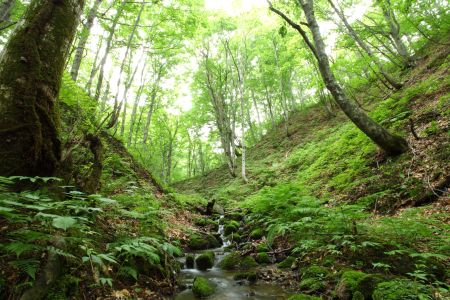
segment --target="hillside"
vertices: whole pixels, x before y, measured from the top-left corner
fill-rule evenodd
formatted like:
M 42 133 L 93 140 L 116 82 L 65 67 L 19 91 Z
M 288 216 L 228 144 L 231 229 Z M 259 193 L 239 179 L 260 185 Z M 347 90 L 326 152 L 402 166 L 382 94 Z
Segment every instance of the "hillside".
M 448 79 L 449 69 L 448 47 L 440 47 L 436 49 L 424 49 L 418 66 L 404 77 L 405 87 L 397 92 L 381 91 L 374 85 L 363 88 L 364 93 L 356 96 L 365 109 L 371 110 L 370 115 L 383 124 L 402 135 L 407 136 L 411 149 L 409 153 L 396 158 L 386 158 L 339 111 L 335 117 L 330 118 L 321 106 L 314 105 L 300 109 L 290 117 L 289 130 L 291 135 L 286 138 L 283 123 L 263 137 L 261 141 L 248 151 L 248 168 L 249 184 L 243 184 L 239 178 L 234 179 L 230 176 L 226 166 L 213 170 L 206 175 L 177 183 L 173 186 L 183 192 L 197 193 L 233 205 L 237 205 L 248 196 L 267 186 L 275 186 L 280 183 L 292 182 L 306 188 L 313 195 L 334 202 L 353 202 L 366 199 L 374 206 L 377 201 L 377 210 L 392 212 L 401 207 L 418 206 L 440 201 L 444 203 L 448 201 L 449 173 L 449 94 L 450 84 Z M 377 102 L 382 97 L 383 101 Z

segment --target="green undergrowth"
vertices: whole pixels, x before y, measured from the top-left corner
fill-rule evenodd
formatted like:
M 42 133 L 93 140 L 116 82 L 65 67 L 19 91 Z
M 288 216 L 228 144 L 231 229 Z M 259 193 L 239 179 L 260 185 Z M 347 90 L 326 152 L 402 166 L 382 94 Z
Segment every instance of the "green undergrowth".
M 164 214 L 170 212 L 162 208 L 158 202 L 144 191 L 133 191 L 133 195 L 124 193 L 114 199 L 106 198 L 99 195 L 87 195 L 69 186 L 61 186 L 59 178 L 0 177 L 0 222 L 2 227 L 7 229 L 0 239 L 0 260 L 3 267 L 0 282 L 7 282 L 6 287 L 1 290 L 2 295 L 20 295 L 32 286 L 44 273 L 49 272 L 55 275 L 59 273 L 70 274 L 70 281 L 57 280 L 50 290 L 54 289 L 60 292 L 70 288 L 59 285 L 70 284 L 71 296 L 79 295 L 81 289 L 88 288 L 99 293 L 131 281 L 138 285 L 142 279 L 148 277 L 158 280 L 172 277 L 179 267 L 174 258 L 182 254 L 175 241 L 169 241 L 164 234 L 165 227 Z M 52 257 L 57 257 L 67 262 L 62 266 L 57 266 L 49 269 L 47 262 Z M 29 185 L 32 189 L 18 193 L 11 189 L 18 183 Z M 56 299 L 61 299 L 61 295 L 55 295 Z M 53 299 L 51 291 L 48 299 Z

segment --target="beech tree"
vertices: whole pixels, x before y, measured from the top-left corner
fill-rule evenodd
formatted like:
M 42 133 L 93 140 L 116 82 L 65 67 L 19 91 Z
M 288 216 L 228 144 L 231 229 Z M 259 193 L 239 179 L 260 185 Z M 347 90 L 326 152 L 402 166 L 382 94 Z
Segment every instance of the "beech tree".
M 50 176 L 54 175 L 58 165 L 61 153 L 61 145 L 58 134 L 59 121 L 58 104 L 58 95 L 61 83 L 61 78 L 70 46 L 75 33 L 84 2 L 83 0 L 60 1 L 40 0 L 32 0 L 22 20 L 5 47 L 0 62 L 0 155 L 2 163 L 0 167 L 0 175 Z
M 389 155 L 397 155 L 408 151 L 408 145 L 406 140 L 398 136 L 393 135 L 369 117 L 357 104 L 350 100 L 336 79 L 331 69 L 328 55 L 325 50 L 325 46 L 315 14 L 314 8 L 314 4 L 312 0 L 298 0 L 307 20 L 306 24 L 312 36 L 313 40 L 311 41 L 306 32 L 300 24 L 294 22 L 285 14 L 276 8 L 269 2 L 269 9 L 281 17 L 292 27 L 297 30 L 313 54 L 317 61 L 321 75 L 328 89 L 339 106 L 351 121 L 363 132 L 370 138 L 383 150 Z

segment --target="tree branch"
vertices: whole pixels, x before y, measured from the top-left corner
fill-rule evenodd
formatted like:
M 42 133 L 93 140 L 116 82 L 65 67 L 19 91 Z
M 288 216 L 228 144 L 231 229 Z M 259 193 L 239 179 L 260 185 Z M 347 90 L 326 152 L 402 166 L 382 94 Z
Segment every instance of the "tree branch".
M 289 17 L 279 10 L 272 5 L 271 1 L 267 0 L 269 7 L 270 10 L 278 15 L 282 18 L 293 28 L 298 31 L 307 45 L 313 53 L 316 58 L 319 59 L 317 51 L 315 47 L 310 40 L 307 35 L 307 34 L 300 25 L 291 20 Z M 302 22 L 299 24 L 306 24 L 307 26 L 307 23 Z

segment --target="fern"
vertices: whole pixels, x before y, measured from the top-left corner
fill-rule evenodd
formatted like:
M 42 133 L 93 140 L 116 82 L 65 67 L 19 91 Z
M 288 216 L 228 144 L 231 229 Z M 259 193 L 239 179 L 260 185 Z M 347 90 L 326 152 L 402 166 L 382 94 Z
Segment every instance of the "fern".
M 27 274 L 33 279 L 35 279 L 35 276 L 40 264 L 41 263 L 37 260 L 33 259 L 25 259 L 21 260 L 16 260 L 9 263 L 11 265 L 21 271 L 26 273 Z
M 26 243 L 18 241 L 17 241 L 7 244 L 4 248 L 6 251 L 13 252 L 16 256 L 18 259 L 22 254 L 26 253 L 40 249 L 40 247 L 34 244 Z

